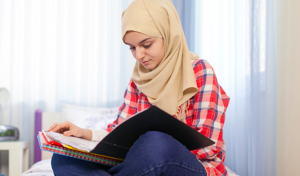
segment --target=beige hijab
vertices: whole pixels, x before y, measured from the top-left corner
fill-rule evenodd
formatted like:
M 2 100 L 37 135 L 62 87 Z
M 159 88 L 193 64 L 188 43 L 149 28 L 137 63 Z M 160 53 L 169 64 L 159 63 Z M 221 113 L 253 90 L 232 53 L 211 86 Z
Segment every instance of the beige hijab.
M 122 30 L 123 42 L 126 31 L 136 31 L 152 37 L 159 37 L 164 39 L 165 54 L 163 59 L 159 65 L 153 70 L 149 70 L 145 68 L 137 61 L 133 71 L 132 78 L 138 89 L 146 95 L 150 103 L 158 107 L 171 115 L 176 115 L 181 120 L 185 122 L 185 111 L 188 105 L 188 100 L 197 93 L 198 90 L 191 62 L 192 59 L 198 58 L 197 54 L 189 52 L 181 24 L 177 13 L 171 1 L 167 0 L 134 0 L 122 14 Z

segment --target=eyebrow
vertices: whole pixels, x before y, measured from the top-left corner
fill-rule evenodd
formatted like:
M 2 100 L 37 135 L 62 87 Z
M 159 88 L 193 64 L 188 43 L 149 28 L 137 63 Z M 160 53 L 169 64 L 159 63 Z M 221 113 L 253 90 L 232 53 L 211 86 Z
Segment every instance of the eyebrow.
M 144 42 L 149 39 L 150 39 L 152 38 L 147 38 L 138 43 L 140 44 Z M 131 44 L 124 42 L 128 45 L 129 44 L 130 46 Z

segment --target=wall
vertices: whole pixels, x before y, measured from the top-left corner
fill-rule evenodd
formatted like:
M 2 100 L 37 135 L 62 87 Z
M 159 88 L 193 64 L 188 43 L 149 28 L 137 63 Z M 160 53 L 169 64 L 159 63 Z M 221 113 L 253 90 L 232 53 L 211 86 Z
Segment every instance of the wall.
M 277 176 L 300 175 L 299 165 L 300 151 L 300 73 L 300 0 L 275 0 L 275 10 L 276 42 L 277 86 Z

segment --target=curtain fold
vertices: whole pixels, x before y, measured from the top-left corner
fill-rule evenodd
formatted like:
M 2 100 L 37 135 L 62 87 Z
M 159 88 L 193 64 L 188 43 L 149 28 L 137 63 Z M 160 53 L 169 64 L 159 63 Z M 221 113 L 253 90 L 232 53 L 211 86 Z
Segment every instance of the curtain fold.
M 0 87 L 7 87 L 11 93 L 10 103 L 3 110 L 3 116 L 0 120 L 0 124 L 12 125 L 19 128 L 22 140 L 30 141 L 30 165 L 33 164 L 33 153 L 34 111 L 39 108 L 45 111 L 60 111 L 60 103 L 70 103 L 86 106 L 111 107 L 120 106 L 123 101 L 123 95 L 129 81 L 135 61 L 130 52 L 128 47 L 124 45 L 121 39 L 121 13 L 132 0 L 111 0 L 107 1 L 91 0 L 0 0 Z M 224 137 L 227 148 L 225 164 L 240 175 L 276 175 L 276 110 L 275 64 L 273 4 L 273 0 L 247 0 L 243 1 L 235 0 L 212 1 L 200 0 L 172 0 L 179 14 L 190 51 L 198 53 L 200 57 L 210 62 L 215 70 L 219 82 L 231 99 L 227 113 L 224 129 Z
M 21 140 L 30 141 L 30 165 L 33 164 L 34 118 L 34 111 L 39 108 L 49 112 L 60 111 L 60 103 L 70 103 L 84 106 L 105 107 L 119 107 L 123 102 L 123 95 L 131 76 L 135 61 L 128 47 L 124 45 L 121 39 L 121 16 L 122 12 L 132 0 L 111 0 L 107 1 L 91 0 L 53 0 L 49 1 L 43 0 L 0 0 L 0 87 L 7 87 L 11 94 L 10 102 L 3 110 L 3 116 L 0 120 L 0 124 L 12 125 L 19 128 Z
M 231 99 L 229 105 L 226 115 L 224 130 L 224 137 L 227 150 L 226 154 L 225 165 L 234 170 L 237 174 L 245 176 L 270 175 L 276 175 L 276 97 L 275 46 L 273 0 L 255 0 L 239 1 L 235 0 L 217 1 L 213 1 L 197 0 L 195 6 L 196 10 L 195 29 L 195 50 L 200 57 L 210 62 L 214 68 L 219 82 Z
M 195 0 L 190 0 L 186 1 L 182 0 L 171 0 L 174 5 L 179 16 L 182 27 L 185 35 L 188 46 L 190 51 L 194 51 L 195 47 L 195 35 L 194 37 L 195 29 L 195 10 L 198 8 L 195 8 Z

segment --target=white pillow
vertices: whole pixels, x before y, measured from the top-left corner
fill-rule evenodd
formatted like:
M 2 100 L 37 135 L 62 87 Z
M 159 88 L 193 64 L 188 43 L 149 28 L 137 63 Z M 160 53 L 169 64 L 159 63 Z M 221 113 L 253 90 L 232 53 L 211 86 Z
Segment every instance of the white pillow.
M 106 129 L 108 124 L 113 122 L 117 117 L 118 111 L 118 107 L 110 108 L 86 107 L 84 107 L 75 105 L 65 104 L 61 104 L 61 120 L 64 121 L 69 121 L 78 126 L 82 128 L 95 129 L 97 130 Z
M 66 109 L 73 109 L 85 111 L 96 113 L 114 113 L 114 111 L 118 110 L 119 107 L 109 108 L 93 107 L 86 107 L 75 105 L 68 104 L 64 103 L 61 103 L 61 110 Z

